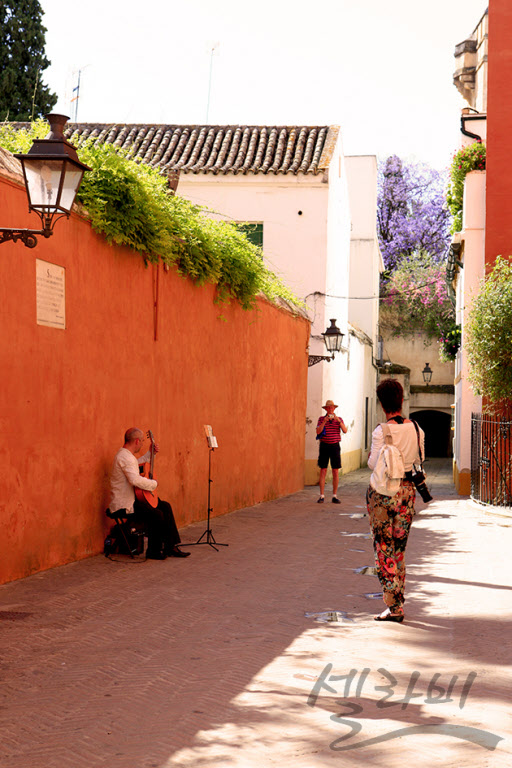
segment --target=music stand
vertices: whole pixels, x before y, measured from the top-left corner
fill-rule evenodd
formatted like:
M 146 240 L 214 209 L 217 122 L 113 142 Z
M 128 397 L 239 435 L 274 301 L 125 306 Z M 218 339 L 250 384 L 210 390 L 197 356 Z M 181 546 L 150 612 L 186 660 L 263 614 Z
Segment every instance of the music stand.
M 229 546 L 228 544 L 217 542 L 214 537 L 210 525 L 210 518 L 213 508 L 210 506 L 211 502 L 211 485 L 213 481 L 211 477 L 211 457 L 213 452 L 218 446 L 217 440 L 210 425 L 204 425 L 204 429 L 206 435 L 209 452 L 208 479 L 208 499 L 207 522 L 207 528 L 196 542 L 184 545 L 185 546 L 192 546 L 202 544 L 207 544 L 218 551 L 217 546 Z M 204 541 L 202 539 L 206 537 Z

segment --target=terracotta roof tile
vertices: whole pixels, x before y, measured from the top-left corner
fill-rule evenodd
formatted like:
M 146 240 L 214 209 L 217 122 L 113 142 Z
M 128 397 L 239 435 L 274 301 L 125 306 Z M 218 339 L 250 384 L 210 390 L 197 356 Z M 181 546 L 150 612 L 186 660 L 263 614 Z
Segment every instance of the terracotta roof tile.
M 71 123 L 67 125 L 66 136 L 70 139 L 95 139 L 96 143 L 108 143 L 127 151 L 131 158 L 147 163 L 165 173 L 179 170 L 183 173 L 244 174 L 317 174 L 323 172 L 328 165 L 339 133 L 339 126 L 310 127 L 306 126 L 221 126 L 114 124 Z
M 1 147 L 0 148 L 0 172 L 5 172 L 6 175 L 19 177 L 19 179 L 23 184 L 23 175 L 21 163 L 16 157 L 7 150 Z

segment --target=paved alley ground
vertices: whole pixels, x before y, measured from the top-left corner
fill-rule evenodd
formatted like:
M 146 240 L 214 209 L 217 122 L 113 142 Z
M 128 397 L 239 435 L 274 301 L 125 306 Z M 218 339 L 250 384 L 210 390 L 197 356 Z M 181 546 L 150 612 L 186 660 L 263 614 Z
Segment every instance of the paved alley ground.
M 297 768 L 427 766 L 502 768 L 512 765 L 511 710 L 512 519 L 490 515 L 454 493 L 449 463 L 433 461 L 427 465 L 434 501 L 426 508 L 420 500 L 407 551 L 406 623 L 377 625 L 372 616 L 381 610 L 378 578 L 361 570 L 374 565 L 364 500 L 369 473 L 364 469 L 342 478 L 341 505 L 316 505 L 317 487 L 211 520 L 214 537 L 229 547 L 194 546 L 187 560 L 113 562 L 101 556 L 52 570 L 0 587 L 0 767 L 5 768 L 261 768 L 276 766 Z M 195 542 L 204 530 L 204 523 L 181 530 L 183 542 Z

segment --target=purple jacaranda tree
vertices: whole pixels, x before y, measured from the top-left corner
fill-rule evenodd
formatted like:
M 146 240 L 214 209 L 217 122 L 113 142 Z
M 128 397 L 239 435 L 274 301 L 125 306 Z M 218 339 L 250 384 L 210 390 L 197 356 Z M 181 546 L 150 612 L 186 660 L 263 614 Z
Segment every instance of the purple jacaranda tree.
M 394 154 L 381 164 L 379 172 L 377 224 L 380 248 L 388 275 L 394 270 L 402 257 L 421 252 L 429 254 L 437 261 L 443 261 L 450 241 L 449 230 L 451 219 L 445 200 L 446 178 L 442 173 L 426 165 L 406 163 Z

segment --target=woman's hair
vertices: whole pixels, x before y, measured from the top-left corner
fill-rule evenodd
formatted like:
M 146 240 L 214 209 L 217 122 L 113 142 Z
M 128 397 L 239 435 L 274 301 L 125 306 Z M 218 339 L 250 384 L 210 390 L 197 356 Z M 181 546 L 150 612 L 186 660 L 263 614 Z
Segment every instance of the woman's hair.
M 393 413 L 401 410 L 403 403 L 403 388 L 399 381 L 395 379 L 385 379 L 377 386 L 377 396 L 382 406 L 383 410 L 387 413 Z

